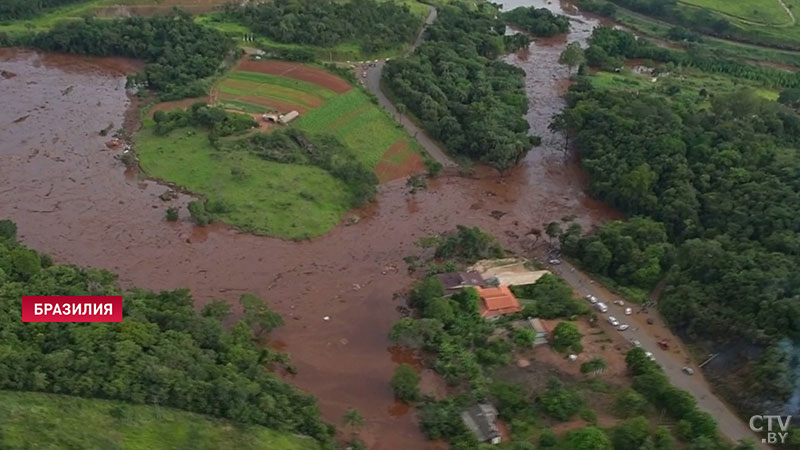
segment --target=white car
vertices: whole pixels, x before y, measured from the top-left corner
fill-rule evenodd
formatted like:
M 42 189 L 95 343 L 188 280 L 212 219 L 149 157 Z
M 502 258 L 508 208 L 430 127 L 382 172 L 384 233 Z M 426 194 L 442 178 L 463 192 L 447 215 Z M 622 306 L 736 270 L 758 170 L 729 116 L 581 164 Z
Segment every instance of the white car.
M 594 296 L 590 294 L 588 294 L 584 297 L 592 304 L 596 304 L 598 301 L 597 297 Z
M 652 352 L 646 351 L 645 354 L 646 357 L 652 361 L 655 361 L 655 358 Z
M 622 323 L 616 328 L 620 331 L 624 331 L 628 329 L 629 327 L 629 325 Z
M 630 307 L 626 307 L 628 308 L 625 308 L 625 315 L 631 315 L 632 313 L 632 309 Z
M 608 322 L 612 324 L 614 324 L 612 323 L 618 320 L 613 316 L 609 316 L 607 319 Z
M 633 340 L 632 343 L 635 347 L 639 347 L 641 346 L 641 342 L 638 340 Z
M 620 300 L 615 300 L 614 303 L 615 304 L 619 306 L 624 306 L 624 301 Z
M 693 375 L 694 374 L 694 370 L 692 368 L 688 367 L 683 367 L 682 370 L 685 373 L 689 375 Z
M 561 259 L 553 258 L 548 260 L 549 264 L 554 265 L 558 265 L 562 263 Z

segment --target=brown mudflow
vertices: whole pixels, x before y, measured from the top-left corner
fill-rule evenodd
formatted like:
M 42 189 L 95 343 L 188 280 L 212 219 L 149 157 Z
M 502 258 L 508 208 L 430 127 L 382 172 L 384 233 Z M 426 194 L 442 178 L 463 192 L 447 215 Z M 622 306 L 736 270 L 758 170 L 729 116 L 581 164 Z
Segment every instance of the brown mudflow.
M 532 150 L 522 166 L 503 176 L 483 168 L 472 178 L 445 177 L 431 181 L 428 189 L 409 196 L 403 179 L 381 185 L 376 203 L 356 213 L 363 219 L 353 226 L 339 226 L 321 238 L 298 243 L 244 234 L 222 225 L 196 229 L 184 217 L 176 224 L 162 220 L 167 205 L 183 206 L 190 198 L 184 195 L 166 204 L 157 197 L 167 188 L 127 172 L 115 157 L 123 150 L 105 146 L 115 130 L 137 114 L 124 93 L 125 73 L 137 69 L 131 61 L 42 54 L 18 50 L 0 50 L 0 70 L 17 75 L 0 79 L 0 197 L 0 215 L 17 221 L 23 243 L 54 256 L 58 261 L 103 268 L 118 273 L 122 284 L 156 290 L 190 287 L 200 307 L 214 297 L 234 302 L 243 292 L 252 292 L 268 300 L 271 306 L 286 318 L 286 325 L 270 337 L 286 349 L 300 372 L 291 381 L 318 398 L 326 420 L 337 425 L 347 408 L 356 407 L 368 420 L 360 436 L 371 450 L 437 448 L 419 433 L 413 413 L 395 404 L 388 382 L 397 362 L 408 359 L 393 349 L 386 335 L 399 316 L 395 308 L 404 302 L 393 295 L 411 284 L 402 257 L 415 253 L 415 240 L 453 228 L 457 224 L 477 225 L 497 235 L 507 249 L 520 250 L 530 229 L 572 214 L 585 224 L 609 218 L 615 213 L 586 197 L 583 176 L 574 161 L 564 162 L 562 138 L 545 130 L 550 116 L 563 106 L 554 87 L 563 85 L 566 70 L 554 63 L 563 44 L 551 46 L 533 46 L 526 59 L 512 56 L 511 61 L 526 68 L 532 111 L 529 116 L 534 133 L 545 136 L 543 147 Z M 441 385 L 429 380 L 425 388 L 441 393 Z M 111 133 L 105 137 L 98 134 L 111 125 Z M 548 81 L 540 86 L 535 79 Z

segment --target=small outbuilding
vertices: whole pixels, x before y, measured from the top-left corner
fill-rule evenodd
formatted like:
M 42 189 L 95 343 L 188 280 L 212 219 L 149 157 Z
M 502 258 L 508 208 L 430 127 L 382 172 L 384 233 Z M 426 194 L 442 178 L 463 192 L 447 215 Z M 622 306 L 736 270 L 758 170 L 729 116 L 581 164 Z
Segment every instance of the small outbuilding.
M 529 318 L 527 321 L 530 327 L 535 333 L 534 346 L 540 345 L 548 343 L 549 331 L 541 320 L 537 318 Z
M 279 120 L 283 125 L 287 125 L 290 122 L 298 117 L 299 117 L 299 112 L 295 110 L 291 111 L 286 114 L 279 116 Z
M 462 412 L 461 416 L 464 424 L 476 437 L 480 442 L 484 443 L 499 444 L 501 441 L 501 434 L 496 424 L 498 412 L 493 405 L 486 403 L 482 403 L 473 406 Z
M 470 271 L 468 272 L 449 272 L 436 275 L 442 284 L 447 294 L 452 294 L 466 287 L 486 287 L 487 285 L 481 274 L 476 271 Z

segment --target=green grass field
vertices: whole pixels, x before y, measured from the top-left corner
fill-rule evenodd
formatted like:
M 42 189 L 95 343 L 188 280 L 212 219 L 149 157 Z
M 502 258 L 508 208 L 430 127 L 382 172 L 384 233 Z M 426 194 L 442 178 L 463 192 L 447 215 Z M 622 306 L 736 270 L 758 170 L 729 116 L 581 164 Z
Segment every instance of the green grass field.
M 36 393 L 0 391 L 0 434 L 4 448 L 51 450 L 69 449 L 136 450 L 168 450 L 183 449 L 206 450 L 318 450 L 317 444 L 311 439 L 276 432 L 260 426 L 243 426 L 204 416 L 167 408 L 132 405 L 120 402 Z
M 763 88 L 753 83 L 724 76 L 696 71 L 685 70 L 666 77 L 661 77 L 655 82 L 651 81 L 652 76 L 633 73 L 628 70 L 620 73 L 600 72 L 591 77 L 592 82 L 597 88 L 618 90 L 637 91 L 643 92 L 666 89 L 670 84 L 681 88 L 676 97 L 692 102 L 697 101 L 699 92 L 703 89 L 712 94 L 718 95 L 732 93 L 745 89 L 751 89 L 760 97 L 775 101 L 778 97 L 779 93 L 775 90 Z
M 153 135 L 152 119 L 145 119 L 143 129 L 134 137 L 141 167 L 147 175 L 183 186 L 190 191 L 212 200 L 222 200 L 231 210 L 216 215 L 219 219 L 250 232 L 290 239 L 305 239 L 320 235 L 337 225 L 352 203 L 351 193 L 343 183 L 318 167 L 273 162 L 242 152 L 218 152 L 209 144 L 206 133 L 195 129 L 174 130 L 166 136 Z M 400 167 L 415 153 L 421 155 L 423 151 L 419 144 L 362 90 L 357 88 L 338 94 L 319 85 L 282 76 L 242 71 L 232 71 L 216 83 L 217 101 L 223 106 L 243 112 L 260 114 L 266 109 L 257 102 L 264 100 L 277 100 L 286 104 L 303 106 L 308 111 L 289 125 L 312 134 L 330 134 L 339 139 L 363 165 L 374 169 L 394 143 L 405 143 L 405 151 L 398 152 L 389 162 Z M 238 169 L 246 171 L 243 178 L 231 174 Z
M 317 167 L 270 162 L 244 152 L 219 153 L 209 144 L 206 133 L 188 129 L 174 130 L 166 136 L 154 136 L 147 120 L 145 127 L 135 136 L 136 148 L 142 169 L 150 176 L 176 183 L 206 198 L 224 200 L 230 207 L 230 211 L 217 216 L 226 222 L 251 232 L 289 239 L 305 239 L 320 235 L 334 227 L 349 208 L 351 201 L 349 192 L 343 183 Z M 244 177 L 233 177 L 231 170 L 237 167 L 245 172 Z M 185 218 L 189 214 L 185 211 L 180 211 Z
M 406 141 L 409 148 L 419 153 L 423 152 L 419 144 L 406 133 L 404 129 L 396 124 L 386 111 L 374 104 L 364 92 L 358 89 L 354 89 L 329 100 L 321 107 L 310 112 L 300 118 L 293 126 L 308 132 L 325 132 L 333 135 L 354 151 L 361 162 L 369 167 L 374 167 L 391 145 L 398 141 Z
M 729 17 L 767 25 L 784 25 L 791 24 L 791 18 L 777 0 L 740 0 L 736 1 L 726 0 L 681 0 L 681 3 L 692 6 L 703 8 L 729 16 Z

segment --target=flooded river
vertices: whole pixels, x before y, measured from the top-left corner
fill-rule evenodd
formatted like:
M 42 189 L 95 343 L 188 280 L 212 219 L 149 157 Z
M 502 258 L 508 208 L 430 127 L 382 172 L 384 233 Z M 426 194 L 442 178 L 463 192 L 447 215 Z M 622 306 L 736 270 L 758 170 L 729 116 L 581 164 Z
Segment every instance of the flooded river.
M 535 133 L 544 136 L 543 146 L 532 151 L 520 167 L 503 177 L 484 169 L 471 178 L 445 177 L 432 181 L 428 189 L 410 196 L 402 179 L 380 186 L 377 202 L 356 213 L 363 219 L 353 226 L 340 226 L 320 238 L 298 243 L 244 234 L 220 224 L 198 229 L 186 221 L 170 224 L 162 219 L 167 205 L 183 205 L 190 199 L 184 195 L 166 204 L 157 197 L 167 188 L 129 173 L 115 157 L 122 151 L 105 146 L 111 136 L 100 136 L 101 129 L 115 130 L 139 114 L 124 92 L 125 74 L 139 68 L 133 61 L 44 54 L 20 50 L 0 49 L 0 97 L 4 106 L 0 113 L 0 215 L 18 222 L 22 242 L 63 262 L 99 267 L 118 273 L 122 284 L 158 290 L 190 287 L 200 307 L 214 297 L 234 302 L 244 291 L 258 294 L 286 319 L 286 326 L 272 334 L 273 344 L 288 351 L 299 371 L 292 381 L 318 398 L 326 420 L 338 425 L 347 408 L 356 407 L 367 419 L 360 436 L 370 450 L 437 448 L 419 433 L 413 413 L 396 405 L 388 382 L 398 361 L 409 358 L 392 348 L 387 336 L 392 324 L 400 317 L 395 308 L 404 301 L 394 295 L 412 283 L 401 258 L 414 253 L 417 238 L 451 229 L 457 224 L 477 225 L 497 235 L 507 248 L 521 252 L 526 231 L 572 214 L 585 224 L 612 218 L 615 213 L 585 195 L 585 179 L 574 160 L 565 160 L 563 137 L 547 132 L 549 117 L 561 108 L 567 70 L 555 63 L 565 41 L 534 44 L 529 51 L 508 58 L 525 69 L 532 109 L 528 117 Z M 442 388 L 431 381 L 431 389 Z

